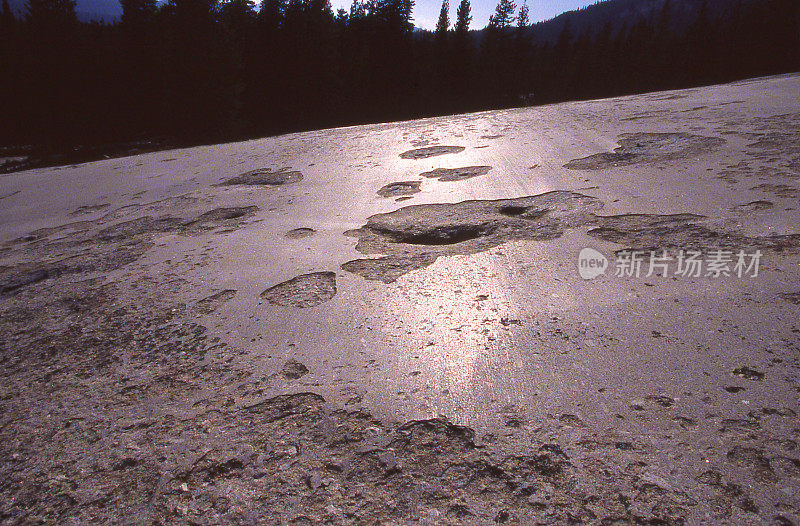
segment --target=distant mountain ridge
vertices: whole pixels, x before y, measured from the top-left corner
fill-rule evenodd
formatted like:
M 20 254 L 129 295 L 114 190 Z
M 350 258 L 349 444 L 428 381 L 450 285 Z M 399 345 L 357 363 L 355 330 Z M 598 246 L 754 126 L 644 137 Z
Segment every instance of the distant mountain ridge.
M 679 30 L 693 23 L 696 19 L 704 0 L 605 0 L 580 9 L 563 13 L 549 20 L 534 24 L 531 28 L 530 33 L 536 41 L 554 43 L 568 24 L 571 34 L 587 34 L 594 37 L 609 23 L 613 34 L 642 20 L 650 22 L 657 18 L 665 3 L 669 1 L 671 9 L 671 25 L 673 29 Z M 712 22 L 726 16 L 737 4 L 739 0 L 705 0 L 708 15 Z M 741 0 L 743 5 L 759 2 L 761 0 Z
M 119 0 L 91 0 L 91 2 L 78 2 L 76 10 L 77 14 L 79 20 L 84 22 L 99 21 L 103 21 L 107 23 L 113 23 L 121 17 L 122 9 Z M 25 15 L 27 8 L 27 0 L 9 0 L 10 7 L 17 17 L 21 17 Z

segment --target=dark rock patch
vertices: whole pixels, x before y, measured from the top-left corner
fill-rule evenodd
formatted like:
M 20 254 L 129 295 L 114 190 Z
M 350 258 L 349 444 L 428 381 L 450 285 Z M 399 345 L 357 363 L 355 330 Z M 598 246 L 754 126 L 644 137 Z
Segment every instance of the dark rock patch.
M 800 156 L 796 157 L 795 157 L 787 164 L 787 168 L 788 168 L 793 172 L 800 174 Z
M 99 231 L 95 239 L 104 242 L 125 242 L 134 241 L 144 236 L 179 231 L 185 234 L 189 234 L 219 226 L 234 226 L 243 220 L 253 216 L 258 209 L 257 205 L 256 206 L 230 207 L 217 208 L 206 212 L 194 219 L 187 221 L 181 218 L 166 216 L 159 217 L 143 216 L 107 227 Z
M 734 207 L 734 211 L 741 213 L 746 213 L 762 211 L 767 210 L 774 208 L 774 204 L 770 201 L 762 200 L 754 201 Z
M 184 219 L 167 216 L 155 218 L 150 216 L 144 216 L 110 226 L 101 230 L 96 237 L 98 240 L 106 242 L 118 241 L 122 241 L 146 235 L 160 233 L 165 233 L 177 230 L 182 227 L 185 223 Z
M 373 259 L 361 259 L 350 261 L 345 263 L 340 267 L 345 271 L 360 275 L 366 279 L 382 281 L 385 283 L 391 283 L 401 276 L 411 271 L 426 267 L 430 265 L 436 260 L 436 256 L 431 254 L 418 254 L 416 255 L 404 256 L 384 257 Z
M 313 229 L 308 227 L 300 227 L 286 232 L 285 237 L 291 239 L 298 239 L 312 236 L 317 232 Z
M 635 133 L 623 135 L 619 141 L 620 146 L 612 152 L 600 153 L 571 161 L 563 167 L 578 170 L 599 170 L 613 167 L 630 165 L 645 162 L 660 162 L 695 157 L 716 150 L 727 141 L 720 138 L 695 135 L 684 133 Z
M 670 214 L 666 215 L 646 214 L 626 214 L 615 216 L 595 217 L 601 226 L 587 231 L 590 236 L 620 244 L 633 249 L 648 249 L 674 247 L 689 248 L 704 251 L 714 248 L 723 248 L 731 250 L 754 248 L 773 250 L 779 252 L 800 247 L 800 234 L 766 236 L 762 237 L 750 237 L 734 232 L 718 232 L 701 223 L 707 218 L 694 214 Z
M 765 183 L 752 187 L 751 190 L 757 190 L 772 194 L 778 197 L 787 198 L 796 198 L 800 197 L 800 190 L 799 188 L 783 184 Z
M 24 287 L 49 279 L 57 278 L 65 274 L 78 272 L 81 270 L 66 266 L 54 265 L 22 265 L 12 271 L 0 272 L 0 297 L 11 294 Z
M 421 181 L 400 181 L 390 183 L 384 186 L 377 191 L 377 194 L 383 197 L 391 197 L 406 196 L 420 192 Z
M 765 456 L 764 451 L 759 448 L 736 446 L 727 453 L 727 459 L 731 462 L 741 467 L 748 468 L 752 470 L 755 480 L 762 482 L 774 482 L 778 480 L 771 466 L 770 460 Z
M 225 303 L 234 297 L 237 291 L 228 289 L 218 292 L 197 302 L 195 309 L 200 314 L 206 315 L 214 312 L 220 308 Z
M 791 303 L 796 305 L 800 305 L 800 292 L 796 292 L 792 293 L 786 293 L 780 294 L 780 297 Z
M 93 213 L 107 208 L 111 205 L 107 204 L 100 204 L 96 205 L 84 205 L 79 207 L 70 214 L 72 215 L 84 215 Z
M 109 225 L 110 220 L 118 220 L 125 215 L 116 211 L 94 221 L 82 221 L 37 230 L 8 243 L 7 250 L 25 251 L 25 260 L 11 267 L 0 268 L 0 295 L 12 294 L 26 287 L 35 287 L 42 282 L 72 275 L 94 272 L 106 272 L 118 269 L 138 259 L 154 245 L 153 239 L 161 234 L 176 233 L 182 235 L 194 235 L 223 226 L 229 229 L 237 228 L 259 208 L 253 206 L 214 209 L 189 220 L 180 217 L 166 216 L 141 216 Z
M 419 175 L 429 178 L 435 178 L 443 182 L 452 182 L 459 181 L 487 174 L 491 170 L 491 166 L 467 166 L 469 167 L 455 168 L 438 168 L 428 172 L 424 172 Z
M 334 297 L 336 293 L 336 281 L 334 272 L 317 272 L 298 276 L 268 289 L 261 294 L 262 298 L 275 305 L 305 308 L 316 306 Z
M 459 146 L 430 146 L 428 147 L 420 148 L 407 151 L 400 154 L 400 157 L 404 159 L 410 159 L 414 160 L 423 159 L 435 156 L 462 152 L 466 148 Z
M 244 407 L 240 412 L 248 415 L 252 422 L 259 422 L 270 423 L 279 421 L 291 417 L 301 415 L 306 415 L 314 417 L 318 417 L 326 400 L 321 396 L 315 393 L 303 393 L 284 395 L 279 395 L 258 403 Z
M 733 371 L 734 374 L 741 377 L 749 380 L 758 381 L 762 381 L 765 375 L 764 373 L 751 368 L 746 366 L 744 366 Z
M 309 371 L 305 365 L 292 359 L 284 363 L 281 369 L 281 373 L 285 378 L 290 379 L 298 379 L 307 374 Z
M 285 169 L 274 171 L 268 168 L 261 168 L 230 178 L 216 186 L 244 185 L 251 186 L 277 186 L 294 183 L 301 181 L 303 177 L 301 172 Z
M 228 221 L 236 219 L 244 219 L 252 216 L 258 210 L 258 206 L 246 206 L 244 207 L 224 207 L 211 210 L 200 215 L 192 224 L 197 224 L 216 223 Z

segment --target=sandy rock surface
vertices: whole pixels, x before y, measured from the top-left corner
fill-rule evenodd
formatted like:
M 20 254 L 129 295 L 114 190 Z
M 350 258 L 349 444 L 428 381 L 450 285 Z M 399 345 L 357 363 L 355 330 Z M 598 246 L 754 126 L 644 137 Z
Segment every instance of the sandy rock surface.
M 0 523 L 123 524 L 799 524 L 800 492 L 800 75 L 787 75 L 691 90 L 302 133 L 245 142 L 176 150 L 0 176 Z M 579 255 L 588 247 L 608 265 L 590 280 L 579 274 Z M 679 253 L 699 252 L 705 265 L 701 272 L 677 272 Z M 739 255 L 757 255 L 759 268 L 737 266 Z

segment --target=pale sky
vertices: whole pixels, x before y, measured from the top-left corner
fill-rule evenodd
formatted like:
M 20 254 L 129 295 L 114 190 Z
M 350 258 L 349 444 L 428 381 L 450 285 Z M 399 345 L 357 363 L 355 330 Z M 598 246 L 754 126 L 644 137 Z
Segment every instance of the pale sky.
M 596 3 L 598 0 L 527 0 L 529 10 L 529 17 L 532 23 L 552 18 L 562 13 Z M 442 0 L 416 0 L 413 15 L 415 26 L 433 30 L 436 25 L 442 4 Z M 493 13 L 498 0 L 471 0 L 472 14 L 473 18 L 470 29 L 482 29 L 487 25 L 489 16 Z M 331 0 L 334 12 L 341 7 L 349 11 L 352 0 Z M 450 16 L 451 24 L 455 22 L 455 17 L 457 6 L 460 0 L 450 0 Z M 516 0 L 518 7 L 522 0 Z

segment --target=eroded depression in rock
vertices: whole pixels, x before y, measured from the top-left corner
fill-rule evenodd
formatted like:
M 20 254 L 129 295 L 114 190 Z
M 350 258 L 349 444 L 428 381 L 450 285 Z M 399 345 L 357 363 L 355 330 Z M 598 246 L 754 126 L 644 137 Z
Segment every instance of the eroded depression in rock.
M 345 233 L 359 239 L 356 249 L 365 254 L 379 254 L 383 257 L 350 261 L 340 266 L 344 270 L 357 274 L 367 279 L 391 283 L 404 274 L 433 264 L 439 256 L 477 253 L 514 240 L 550 240 L 558 238 L 569 228 L 587 228 L 590 236 L 637 250 L 674 248 L 706 251 L 717 248 L 731 250 L 755 248 L 780 252 L 800 248 L 800 234 L 760 236 L 752 237 L 733 231 L 720 231 L 707 224 L 707 217 L 694 214 L 627 214 L 611 216 L 597 215 L 604 205 L 599 199 L 570 191 L 555 191 L 522 198 L 408 206 L 393 212 L 371 216 L 362 228 Z
M 277 186 L 299 182 L 303 177 L 301 172 L 283 168 L 277 171 L 273 171 L 268 168 L 261 168 L 244 173 L 226 180 L 217 186 L 241 185 L 254 186 Z
M 563 166 L 566 168 L 577 170 L 598 170 L 647 162 L 662 162 L 695 157 L 715 150 L 725 143 L 725 139 L 682 133 L 634 133 L 622 135 L 619 141 L 620 146 L 612 152 L 599 153 L 586 157 L 573 160 Z
M 421 181 L 400 181 L 390 183 L 384 186 L 377 191 L 377 194 L 382 197 L 395 197 L 412 195 L 420 192 Z
M 305 308 L 316 306 L 334 297 L 336 293 L 336 281 L 334 272 L 317 272 L 298 276 L 268 289 L 261 294 L 262 298 L 275 305 Z
M 487 174 L 491 170 L 491 166 L 466 166 L 468 167 L 454 168 L 438 168 L 431 171 L 424 172 L 420 175 L 427 178 L 434 178 L 444 182 L 452 182 L 459 181 Z
M 346 233 L 359 238 L 356 249 L 365 254 L 384 254 L 384 258 L 355 260 L 344 264 L 341 268 L 370 279 L 392 282 L 405 273 L 430 265 L 441 255 L 470 254 L 483 251 L 508 241 L 521 239 L 540 240 L 559 238 L 566 228 L 591 222 L 594 217 L 592 212 L 602 209 L 602 202 L 592 197 L 568 191 L 556 191 L 535 196 L 512 199 L 467 201 L 453 204 L 433 204 L 404 207 L 394 212 L 371 216 L 364 227 Z
M 411 150 L 404 152 L 400 155 L 401 158 L 414 160 L 423 159 L 435 156 L 462 152 L 465 148 L 461 146 L 430 146 Z

